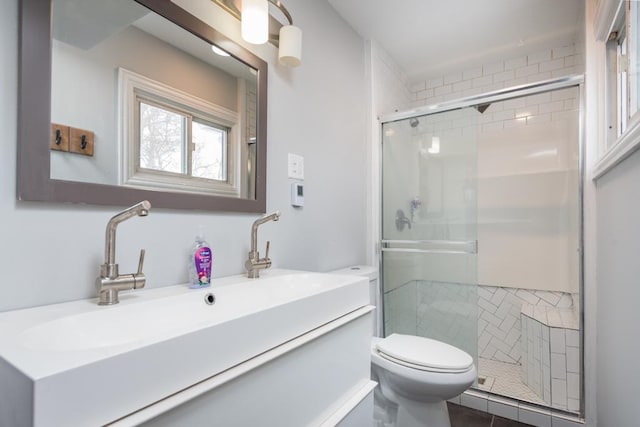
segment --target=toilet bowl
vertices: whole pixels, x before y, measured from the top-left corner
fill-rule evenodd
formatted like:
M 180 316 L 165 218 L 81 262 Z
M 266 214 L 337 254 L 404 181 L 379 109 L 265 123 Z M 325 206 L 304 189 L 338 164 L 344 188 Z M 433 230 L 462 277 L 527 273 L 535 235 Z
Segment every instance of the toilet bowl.
M 380 310 L 376 310 L 377 314 L 373 327 L 374 336 L 371 345 L 371 365 L 372 379 L 380 384 L 375 393 L 376 404 L 385 407 L 385 419 L 391 413 L 396 413 L 394 427 L 450 427 L 450 423 L 446 401 L 462 393 L 472 385 L 478 375 L 471 356 L 462 350 L 448 344 L 436 340 L 409 335 L 392 334 L 386 338 L 375 337 L 380 330 L 381 321 Z M 362 275 L 370 278 L 371 304 L 380 307 L 380 295 L 377 282 L 377 268 L 366 266 L 357 266 L 332 272 L 336 274 Z M 389 425 L 391 420 L 384 420 L 383 425 Z
M 382 396 L 397 407 L 396 427 L 451 427 L 445 400 L 456 397 L 472 385 L 477 374 L 472 357 L 460 349 L 438 341 L 421 337 L 397 334 L 393 334 L 386 338 L 373 338 L 371 346 L 372 375 L 379 384 Z

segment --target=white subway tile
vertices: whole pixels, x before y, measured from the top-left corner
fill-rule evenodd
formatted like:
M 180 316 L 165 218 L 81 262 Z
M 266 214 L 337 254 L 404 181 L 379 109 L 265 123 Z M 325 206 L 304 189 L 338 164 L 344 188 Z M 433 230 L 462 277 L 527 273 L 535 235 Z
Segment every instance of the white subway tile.
M 523 85 L 528 83 L 528 81 L 526 77 L 517 77 L 519 78 L 514 78 L 513 80 L 509 82 L 509 86 L 516 86 Z
M 577 412 L 580 410 L 580 403 L 579 399 L 568 398 L 568 408 L 566 408 L 570 411 Z
M 493 78 L 494 82 L 503 82 L 511 80 L 515 78 L 515 71 L 513 70 L 506 70 L 508 71 L 501 72 L 494 74 Z
M 567 56 L 564 58 L 564 67 L 571 67 L 577 65 L 578 65 L 577 58 L 578 60 L 578 57 L 574 55 L 569 55 L 571 56 Z
M 444 95 L 443 96 L 443 101 L 450 101 L 459 99 L 463 97 L 462 94 L 462 92 L 451 92 L 451 93 Z
M 434 94 L 437 96 L 444 95 L 452 93 L 452 85 L 443 85 L 445 86 L 436 87 L 434 91 Z
M 504 121 L 504 129 L 518 127 L 527 125 L 526 124 L 526 118 L 517 118 L 513 119 Z
M 565 334 L 566 342 L 566 346 L 579 348 L 579 331 L 573 330 L 567 330 Z
M 531 75 L 537 74 L 539 72 L 538 65 L 539 64 L 534 64 L 532 65 L 531 65 L 519 68 L 516 69 L 516 77 L 525 77 Z
M 562 111 L 564 110 L 564 101 L 556 101 L 554 102 L 542 104 L 539 105 L 539 112 L 542 113 L 549 113 L 553 112 Z
M 438 77 L 440 78 L 429 79 L 426 83 L 426 89 L 438 87 L 443 85 L 443 77 Z
M 550 114 L 538 114 L 540 115 L 536 115 L 528 117 L 527 118 L 527 125 L 532 125 L 536 124 L 545 123 L 551 121 L 551 118 Z
M 562 328 L 550 328 L 550 347 L 552 353 L 565 353 L 565 330 Z
M 505 418 L 513 420 L 518 420 L 518 408 L 517 404 L 513 403 L 508 400 L 491 396 L 488 400 L 488 412 L 495 415 Z
M 527 106 L 532 105 L 537 105 L 543 103 L 547 103 L 551 101 L 551 95 L 548 93 L 541 93 L 543 94 L 532 95 L 527 97 L 526 100 L 526 104 Z
M 560 354 L 551 352 L 551 377 L 554 379 L 559 379 L 566 380 L 567 371 L 567 367 L 565 354 Z
M 552 57 L 554 58 L 558 58 L 570 56 L 575 54 L 575 45 L 571 45 L 565 46 L 552 49 Z
M 499 130 L 503 129 L 503 125 L 502 122 L 493 122 L 495 123 L 490 123 L 482 125 L 482 132 L 487 132 L 492 131 Z
M 579 374 L 575 373 L 567 373 L 567 394 L 568 398 L 572 398 L 579 399 L 580 397 L 580 391 L 579 387 L 580 383 L 580 378 Z
M 548 71 L 546 72 L 540 72 L 536 74 L 528 75 L 526 80 L 530 83 L 532 83 L 550 79 L 552 78 L 552 72 Z
M 463 78 L 464 80 L 468 80 L 480 77 L 482 76 L 482 67 L 476 67 L 478 68 L 474 68 L 463 71 Z
M 556 59 L 549 61 L 542 62 L 539 64 L 539 68 L 540 72 L 544 72 L 556 70 L 564 68 L 565 64 L 564 65 L 564 60 L 565 59 L 561 58 L 560 59 Z
M 515 110 L 507 110 L 495 113 L 494 114 L 494 120 L 497 121 L 501 121 L 513 119 L 515 118 Z
M 551 427 L 551 410 L 546 410 L 539 409 L 532 407 L 528 407 L 520 403 L 518 414 L 518 421 L 529 424 L 539 427 Z
M 527 65 L 527 58 L 525 57 L 518 57 L 520 58 L 515 58 L 506 60 L 504 69 L 507 70 L 511 70 L 523 67 Z
M 527 62 L 529 65 L 551 60 L 552 51 L 549 49 L 547 50 L 546 50 L 527 55 Z
M 577 420 L 573 420 L 563 414 L 556 413 L 552 412 L 552 427 L 584 427 L 584 423 Z
M 498 62 L 496 63 L 483 65 L 483 73 L 485 76 L 502 72 L 504 69 L 504 62 Z
M 580 371 L 579 349 L 574 347 L 566 347 L 567 355 L 567 371 L 573 373 L 579 373 Z
M 572 99 L 576 99 L 578 95 L 577 90 L 574 88 L 568 88 L 566 89 L 556 90 L 551 93 L 552 97 L 552 101 L 567 100 Z
M 502 348 L 496 345 L 496 342 L 503 340 L 506 338 L 506 333 L 493 325 L 491 325 L 491 324 L 487 326 L 485 330 L 495 338 L 497 338 L 497 340 L 492 340 L 491 343 L 492 343 L 494 347 L 502 349 Z M 510 350 L 506 349 L 507 353 Z
M 504 299 L 507 294 L 507 291 L 503 288 L 498 287 L 492 295 L 490 299 L 491 303 L 497 306 L 498 306 L 502 303 Z
M 562 379 L 552 379 L 551 386 L 552 405 L 556 405 L 567 408 L 567 398 L 566 381 Z
M 464 90 L 463 93 L 465 97 L 477 95 L 482 93 L 485 91 L 481 88 L 470 88 Z
M 509 100 L 504 101 L 504 108 L 513 109 L 521 108 L 525 106 L 525 98 L 522 97 Z
M 494 82 L 493 81 L 493 76 L 489 75 L 488 76 L 478 77 L 472 80 L 473 87 L 484 87 L 489 85 Z
M 472 88 L 472 81 L 470 80 L 464 80 L 453 85 L 453 90 L 457 92 Z
M 451 84 L 459 82 L 463 80 L 462 72 L 458 72 L 456 73 L 449 74 L 445 76 L 444 77 L 444 84 Z
M 565 67 L 561 69 L 551 71 L 551 77 L 555 78 L 558 77 L 562 77 L 574 74 L 576 74 L 579 72 L 574 65 L 570 67 Z
M 473 392 L 467 391 L 461 395 L 461 405 L 470 408 L 486 412 L 488 411 L 488 406 L 487 402 L 488 396 L 486 393 Z
M 426 88 L 426 83 L 425 81 L 421 81 L 419 82 L 413 83 L 410 88 L 411 92 L 416 92 L 427 89 Z
M 532 292 L 523 289 L 519 289 L 516 291 L 516 295 L 523 300 L 530 304 L 534 305 L 534 306 L 538 303 L 539 299 L 539 298 L 535 296 Z

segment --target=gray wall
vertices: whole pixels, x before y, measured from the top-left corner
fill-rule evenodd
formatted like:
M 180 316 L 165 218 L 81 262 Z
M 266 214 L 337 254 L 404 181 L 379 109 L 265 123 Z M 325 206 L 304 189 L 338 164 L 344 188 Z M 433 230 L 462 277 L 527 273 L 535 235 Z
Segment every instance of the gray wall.
M 640 151 L 636 153 L 598 180 L 597 185 L 597 305 L 597 408 L 598 426 L 626 426 L 639 425 L 636 403 L 640 381 L 640 367 L 637 362 L 640 351 L 640 335 L 638 329 L 640 318 L 638 307 L 640 299 L 640 222 Z
M 263 225 L 260 234 L 260 247 L 269 238 L 274 266 L 317 271 L 326 271 L 365 261 L 366 208 L 364 42 L 324 1 L 288 0 L 287 7 L 304 32 L 303 65 L 292 71 L 277 64 L 277 52 L 273 46 L 256 47 L 255 52 L 269 62 L 268 136 L 269 140 L 267 210 L 282 210 L 281 221 Z M 16 112 L 18 0 L 7 0 L 0 3 L 0 126 L 4 133 L 0 151 L 0 311 L 96 296 L 94 280 L 103 257 L 105 223 L 119 208 L 16 202 Z M 250 226 L 257 215 L 211 213 L 153 209 L 149 217 L 133 219 L 118 226 L 117 260 L 123 273 L 135 271 L 139 248 L 147 248 L 146 269 L 148 287 L 175 285 L 186 281 L 186 257 L 199 223 L 203 225 L 214 254 L 214 277 L 241 273 L 249 245 Z M 305 207 L 296 210 L 290 206 L 290 181 L 287 177 L 287 155 L 290 151 L 305 157 Z

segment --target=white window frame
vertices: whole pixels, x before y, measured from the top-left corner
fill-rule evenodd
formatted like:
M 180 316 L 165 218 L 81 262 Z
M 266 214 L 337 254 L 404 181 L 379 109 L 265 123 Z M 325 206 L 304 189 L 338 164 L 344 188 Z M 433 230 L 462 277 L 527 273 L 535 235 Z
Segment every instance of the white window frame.
M 118 71 L 119 121 L 119 184 L 124 186 L 147 189 L 166 189 L 180 192 L 215 195 L 241 198 L 241 149 L 240 138 L 241 132 L 240 117 L 237 112 L 212 103 L 162 83 L 120 67 Z M 229 129 L 226 148 L 227 160 L 227 181 L 220 181 L 178 174 L 139 168 L 139 100 L 148 101 L 154 105 L 190 115 Z
M 636 111 L 631 117 L 627 117 L 627 112 L 630 106 L 628 96 L 629 86 L 627 82 L 621 82 L 619 72 L 622 64 L 617 62 L 617 53 L 613 48 L 618 44 L 615 40 L 622 33 L 626 38 L 630 37 L 628 15 L 627 10 L 628 0 L 599 0 L 594 21 L 595 38 L 604 44 L 604 55 L 600 58 L 605 64 L 604 90 L 605 108 L 605 129 L 604 140 L 600 149 L 600 158 L 594 167 L 592 174 L 592 179 L 598 179 L 635 151 L 640 148 L 640 110 Z M 636 30 L 636 37 L 640 43 L 640 31 Z M 623 95 L 621 91 L 623 84 L 626 88 Z M 629 45 L 630 39 L 625 43 Z M 639 98 L 636 102 L 640 102 Z

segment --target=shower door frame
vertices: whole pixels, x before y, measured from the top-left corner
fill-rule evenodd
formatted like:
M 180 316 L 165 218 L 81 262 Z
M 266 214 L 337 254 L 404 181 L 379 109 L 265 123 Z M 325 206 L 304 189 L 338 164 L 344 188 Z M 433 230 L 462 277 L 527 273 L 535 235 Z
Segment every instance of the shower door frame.
M 578 270 L 579 308 L 579 337 L 580 349 L 579 353 L 580 371 L 580 404 L 579 417 L 585 419 L 585 373 L 584 350 L 585 341 L 584 334 L 585 321 L 584 308 L 585 303 L 584 294 L 584 233 L 584 187 L 585 141 L 584 122 L 585 106 L 584 74 L 566 76 L 507 88 L 436 104 L 428 105 L 404 111 L 392 113 L 378 117 L 379 139 L 377 147 L 380 152 L 378 158 L 376 186 L 378 191 L 378 223 L 374 233 L 378 233 L 375 239 L 379 276 L 377 301 L 383 302 L 383 269 L 382 254 L 384 246 L 382 240 L 382 160 L 381 149 L 383 141 L 383 135 L 382 128 L 384 124 L 417 117 L 447 112 L 477 105 L 503 101 L 509 99 L 544 93 L 575 86 L 578 90 L 579 101 L 578 106 L 578 247 Z M 514 397 L 501 395 L 490 392 L 485 392 L 491 395 L 496 396 L 559 412 L 564 412 L 568 415 L 575 416 L 574 412 L 565 411 L 548 406 L 522 401 Z M 377 322 L 378 332 L 382 333 L 384 322 L 382 309 L 378 309 Z

